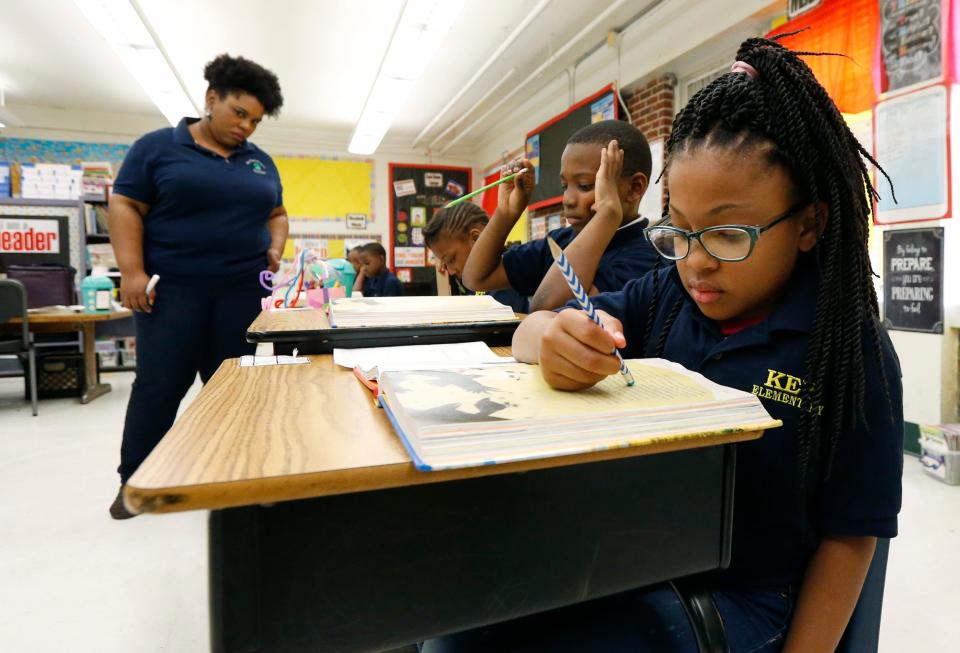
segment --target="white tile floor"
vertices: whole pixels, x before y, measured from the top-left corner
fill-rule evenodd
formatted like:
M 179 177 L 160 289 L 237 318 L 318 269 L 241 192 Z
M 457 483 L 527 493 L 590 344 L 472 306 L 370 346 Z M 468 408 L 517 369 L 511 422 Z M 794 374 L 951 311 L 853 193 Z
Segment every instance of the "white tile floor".
M 71 400 L 41 401 L 39 418 L 31 417 L 28 404 L 22 401 L 22 379 L 0 379 L 0 650 L 4 653 L 45 653 L 63 651 L 74 653 L 201 653 L 209 650 L 205 513 L 144 516 L 124 522 L 111 521 L 106 510 L 118 487 L 115 473 L 122 422 L 133 374 L 106 375 L 115 390 L 84 407 Z M 887 579 L 881 643 L 881 652 L 959 650 L 960 644 L 948 616 L 960 614 L 960 487 L 947 487 L 921 474 L 916 459 L 906 458 L 901 535 L 893 542 Z

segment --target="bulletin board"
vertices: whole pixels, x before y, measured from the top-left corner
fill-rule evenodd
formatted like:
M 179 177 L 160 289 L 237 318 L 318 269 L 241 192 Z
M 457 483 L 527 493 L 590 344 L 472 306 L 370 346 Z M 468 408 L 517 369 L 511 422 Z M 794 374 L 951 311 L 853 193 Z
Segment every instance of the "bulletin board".
M 562 199 L 562 190 L 559 176 L 561 155 L 570 136 L 580 129 L 595 122 L 611 119 L 621 119 L 621 108 L 612 83 L 600 91 L 580 101 L 527 134 L 525 145 L 525 157 L 533 164 L 536 184 L 531 194 L 528 211 L 560 203 Z
M 926 83 L 940 81 L 946 77 L 947 47 L 948 39 L 943 36 L 950 33 L 947 24 L 949 12 L 944 10 L 945 3 L 941 0 L 912 0 L 908 2 L 893 2 L 889 1 L 880 1 L 880 45 L 883 69 L 881 83 L 883 92 L 897 92 Z
M 877 104 L 874 111 L 874 136 L 875 158 L 893 181 L 896 197 L 895 203 L 890 192 L 881 192 L 875 219 L 877 224 L 885 224 L 950 218 L 950 165 L 948 127 L 950 93 L 947 85 L 939 84 L 913 92 L 884 100 Z
M 278 157 L 274 159 L 283 185 L 284 205 L 291 218 L 324 220 L 333 223 L 340 223 L 340 228 L 346 228 L 347 215 L 364 215 L 367 222 L 373 222 L 374 170 L 373 162 L 368 160 L 347 160 L 334 157 L 322 158 Z M 336 228 L 332 223 L 327 228 Z
M 452 200 L 471 191 L 473 171 L 469 168 L 432 165 L 389 163 L 390 226 L 389 231 L 392 269 L 402 283 L 407 294 L 420 295 L 431 295 L 436 293 L 436 275 L 428 260 L 422 229 L 433 214 Z

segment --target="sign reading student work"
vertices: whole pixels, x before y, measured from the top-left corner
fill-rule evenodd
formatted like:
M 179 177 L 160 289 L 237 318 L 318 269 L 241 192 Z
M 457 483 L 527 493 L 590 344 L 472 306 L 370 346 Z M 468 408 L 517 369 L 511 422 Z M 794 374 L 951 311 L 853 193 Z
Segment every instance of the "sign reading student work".
M 943 306 L 943 248 L 944 228 L 889 230 L 884 232 L 884 323 L 887 328 L 899 330 L 938 334 L 943 334 L 944 311 Z

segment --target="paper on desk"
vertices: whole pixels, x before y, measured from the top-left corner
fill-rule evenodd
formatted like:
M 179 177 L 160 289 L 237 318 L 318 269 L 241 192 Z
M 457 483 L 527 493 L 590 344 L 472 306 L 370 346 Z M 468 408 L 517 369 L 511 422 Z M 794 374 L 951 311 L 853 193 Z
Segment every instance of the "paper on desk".
M 349 368 L 358 367 L 366 372 L 376 369 L 380 372 L 387 370 L 396 371 L 478 366 L 482 365 L 515 363 L 515 358 L 498 356 L 484 342 L 466 342 L 468 343 L 421 345 L 351 349 L 335 348 L 333 353 L 334 361 L 337 365 Z
M 306 357 L 288 356 L 259 356 L 247 355 L 240 358 L 240 367 L 255 367 L 277 365 L 288 365 L 307 364 L 311 361 Z

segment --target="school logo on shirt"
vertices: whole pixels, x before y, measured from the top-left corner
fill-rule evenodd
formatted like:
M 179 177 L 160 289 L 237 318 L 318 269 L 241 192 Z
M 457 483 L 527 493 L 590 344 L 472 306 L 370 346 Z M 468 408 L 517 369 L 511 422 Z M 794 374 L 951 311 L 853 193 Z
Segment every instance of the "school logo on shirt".
M 805 400 L 800 394 L 805 381 L 798 377 L 768 368 L 765 381 L 761 385 L 753 384 L 752 393 L 762 399 L 767 399 L 806 410 L 813 410 L 805 404 Z M 815 406 L 818 415 L 822 414 L 823 406 Z
M 248 159 L 246 163 L 254 173 L 264 175 L 266 174 L 266 167 L 264 163 L 256 159 Z

